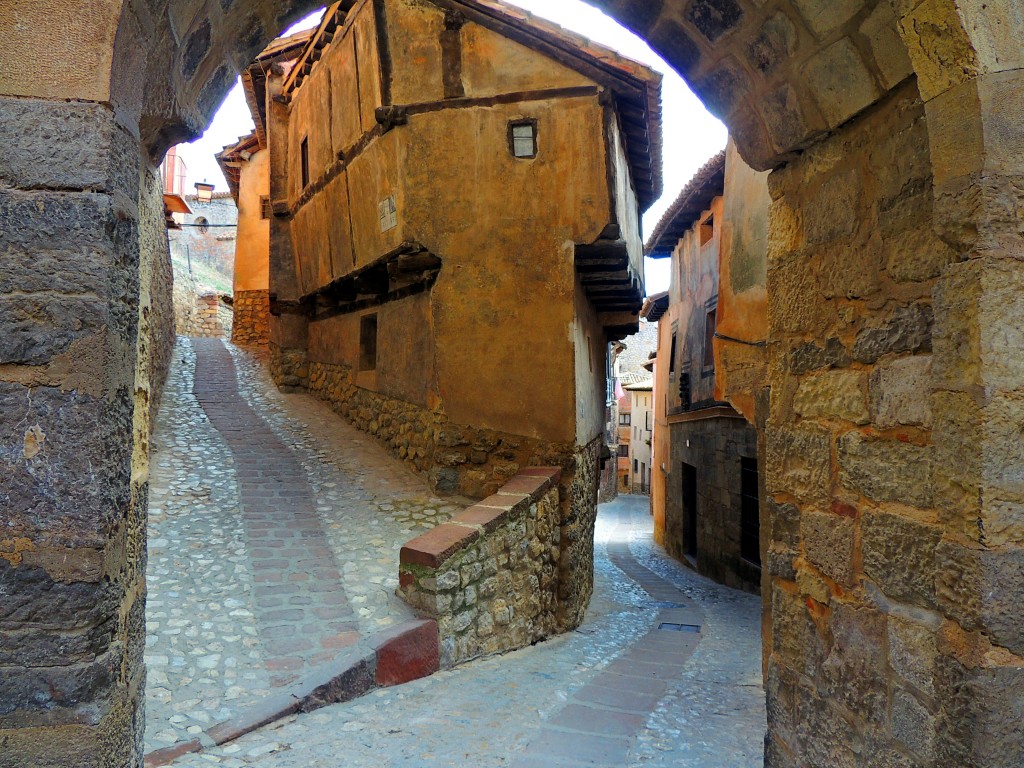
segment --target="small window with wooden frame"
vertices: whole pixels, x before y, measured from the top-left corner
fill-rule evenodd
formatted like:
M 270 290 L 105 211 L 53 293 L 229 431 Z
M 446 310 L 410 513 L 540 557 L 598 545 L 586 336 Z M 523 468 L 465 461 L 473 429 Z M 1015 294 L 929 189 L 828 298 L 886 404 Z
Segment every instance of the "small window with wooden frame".
M 260 211 L 259 218 L 262 220 L 267 220 L 271 218 L 273 213 L 273 207 L 269 196 L 260 196 L 260 205 L 259 209 Z
M 359 371 L 371 371 L 377 368 L 377 340 L 378 322 L 376 313 L 361 317 L 360 325 Z
M 508 141 L 511 154 L 518 159 L 531 159 L 537 157 L 538 151 L 537 137 L 538 133 L 538 124 L 536 119 L 521 119 L 508 122 Z
M 305 189 L 309 185 L 310 181 L 309 151 L 308 140 L 308 136 L 302 139 L 300 145 L 300 169 L 301 189 Z

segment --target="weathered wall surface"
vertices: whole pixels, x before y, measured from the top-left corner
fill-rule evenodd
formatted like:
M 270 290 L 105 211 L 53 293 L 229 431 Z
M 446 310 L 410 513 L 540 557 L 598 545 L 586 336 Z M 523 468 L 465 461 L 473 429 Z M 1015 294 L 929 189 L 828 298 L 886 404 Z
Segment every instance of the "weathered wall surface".
M 664 513 L 665 525 L 663 545 L 670 554 L 680 560 L 687 560 L 687 546 L 683 507 L 683 462 L 695 468 L 697 484 L 695 568 L 701 573 L 729 586 L 760 593 L 761 568 L 741 557 L 741 458 L 757 459 L 757 431 L 739 415 L 680 420 L 670 418 L 671 454 L 665 457 L 667 493 Z
M 231 339 L 233 343 L 245 346 L 265 346 L 269 343 L 270 299 L 268 290 L 253 290 L 249 291 L 236 291 L 234 295 L 233 312 L 231 327 Z
M 496 493 L 455 516 L 452 520 L 408 542 L 401 550 L 399 594 L 418 611 L 437 620 L 440 636 L 442 665 L 451 666 L 476 657 L 525 647 L 559 632 L 557 563 L 561 552 L 560 529 L 559 469 L 533 468 L 515 476 Z
M 950 301 L 949 284 L 936 281 L 957 261 L 956 252 L 934 235 L 932 182 L 924 110 L 914 84 L 909 82 L 857 123 L 770 177 L 772 198 L 768 281 L 772 396 L 766 435 L 766 479 L 771 518 L 764 587 L 771 611 L 765 634 L 773 728 L 768 749 L 774 764 L 789 765 L 794 754 L 819 763 L 865 765 L 858 754 L 902 754 L 920 765 L 964 764 L 972 749 L 964 731 L 942 727 L 965 716 L 962 686 L 997 672 L 977 669 L 976 648 L 1007 642 L 1001 653 L 1014 653 L 1015 643 L 990 624 L 985 635 L 970 634 L 982 626 L 962 611 L 973 562 L 978 563 L 977 530 L 965 536 L 958 501 L 948 507 L 948 479 L 974 450 L 969 440 L 959 440 L 953 453 L 947 452 L 963 416 L 936 387 L 936 353 L 941 348 L 942 367 L 955 347 L 946 328 L 937 347 L 936 304 Z M 809 717 L 839 726 L 835 740 L 813 739 L 803 725 Z M 1004 759 L 1015 763 L 1023 746 L 1018 740 Z
M 34 99 L 35 87 L 86 98 L 102 95 L 100 83 L 26 81 L 28 92 L 21 91 L 17 74 L 10 70 L 2 90 L 23 98 L 0 98 L 0 304 L 0 504 L 5 522 L 0 544 L 0 686 L 0 761 L 43 766 L 141 764 L 141 687 L 144 682 L 142 625 L 147 421 L 155 398 L 150 379 L 160 373 L 163 321 L 151 313 L 163 309 L 159 255 L 162 208 L 154 170 L 140 174 L 138 141 L 107 105 Z M 82 19 L 85 29 L 100 23 L 106 12 L 96 8 Z M 150 348 L 149 366 L 137 369 L 137 346 Z M 45 32 L 44 25 L 4 38 L 13 41 Z M 139 283 L 142 242 L 146 244 L 146 286 Z M 138 339 L 140 312 L 147 312 L 148 338 Z M 83 53 L 87 62 L 110 54 L 101 50 Z M 10 17 L 0 12 L 0 29 L 11 30 Z M 142 292 L 149 292 L 149 306 L 139 306 Z
M 719 270 L 717 328 L 714 344 L 715 364 L 715 399 L 729 403 L 751 423 L 755 423 L 755 394 L 767 384 L 767 357 L 765 346 L 768 331 L 766 275 L 767 271 L 769 194 L 766 173 L 755 172 L 746 165 L 730 140 L 726 150 Z
M 262 218 L 262 197 L 270 195 L 270 152 L 264 149 L 255 152 L 240 167 L 239 194 L 237 209 L 237 232 L 233 268 L 233 288 L 236 295 L 241 292 L 269 290 L 269 260 L 270 218 Z

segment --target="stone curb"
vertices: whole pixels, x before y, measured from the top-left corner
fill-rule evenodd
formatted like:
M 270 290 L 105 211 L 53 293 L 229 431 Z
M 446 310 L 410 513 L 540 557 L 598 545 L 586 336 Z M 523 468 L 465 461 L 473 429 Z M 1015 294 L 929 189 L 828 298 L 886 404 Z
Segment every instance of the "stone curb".
M 331 662 L 312 671 L 301 680 L 290 687 L 274 693 L 232 718 L 209 728 L 197 738 L 152 751 L 145 756 L 145 768 L 156 768 L 167 765 L 183 755 L 198 752 L 207 747 L 220 746 L 271 723 L 298 712 L 308 712 L 330 704 L 351 701 L 377 688 L 393 686 L 431 675 L 439 669 L 440 650 L 437 623 L 431 619 L 415 619 L 376 634 L 364 642 L 337 657 Z

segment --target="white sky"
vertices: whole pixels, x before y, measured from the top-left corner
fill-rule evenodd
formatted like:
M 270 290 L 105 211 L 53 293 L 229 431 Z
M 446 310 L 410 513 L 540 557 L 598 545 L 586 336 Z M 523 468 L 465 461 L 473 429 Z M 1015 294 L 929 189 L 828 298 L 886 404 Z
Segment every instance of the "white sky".
M 644 236 L 651 232 L 666 209 L 697 170 L 712 156 L 725 146 L 727 135 L 725 127 L 707 112 L 682 79 L 642 40 L 596 9 L 579 0 L 508 0 L 515 4 L 646 64 L 664 74 L 663 97 L 664 195 L 644 216 Z M 233 88 L 204 136 L 195 142 L 178 147 L 188 169 L 187 190 L 197 181 L 208 180 L 216 185 L 217 191 L 225 191 L 228 187 L 214 159 L 215 153 L 253 130 L 253 124 L 239 83 Z M 668 260 L 646 259 L 646 281 L 648 294 L 668 289 Z M 287 31 L 292 32 L 315 26 L 321 15 L 317 12 Z

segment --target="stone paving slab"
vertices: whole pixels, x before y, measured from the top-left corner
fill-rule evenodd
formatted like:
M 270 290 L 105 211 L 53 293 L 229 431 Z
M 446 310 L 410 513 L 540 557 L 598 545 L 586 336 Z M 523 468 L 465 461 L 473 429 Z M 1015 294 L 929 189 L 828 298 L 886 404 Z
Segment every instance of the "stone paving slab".
M 147 620 L 147 752 L 194 739 L 216 724 L 237 717 L 317 665 L 324 664 L 359 640 L 411 619 L 414 613 L 396 597 L 398 550 L 405 541 L 441 523 L 466 505 L 465 499 L 443 500 L 431 495 L 424 480 L 390 457 L 371 437 L 354 429 L 313 397 L 278 393 L 258 357 L 218 341 L 179 338 L 154 437 L 151 470 Z
M 760 600 L 715 584 L 660 555 L 651 544 L 647 500 L 626 498 L 601 509 L 597 527 L 595 595 L 585 622 L 577 631 L 504 656 L 483 659 L 398 687 L 374 692 L 363 699 L 288 718 L 227 745 L 178 760 L 174 765 L 276 768 L 345 768 L 476 766 L 664 766 L 751 768 L 760 767 L 765 721 L 759 650 Z M 610 561 L 608 550 L 625 541 L 638 566 L 667 584 L 657 590 L 683 601 L 703 618 L 700 634 L 675 633 L 683 644 L 699 640 L 687 664 L 666 680 L 610 674 L 609 666 L 654 632 L 653 644 L 664 642 L 653 628 L 666 608 Z M 658 699 L 631 736 L 596 735 L 555 723 L 570 706 L 619 715 L 636 715 L 627 707 L 616 707 L 598 687 L 614 691 L 632 691 Z

